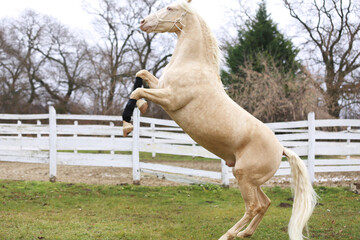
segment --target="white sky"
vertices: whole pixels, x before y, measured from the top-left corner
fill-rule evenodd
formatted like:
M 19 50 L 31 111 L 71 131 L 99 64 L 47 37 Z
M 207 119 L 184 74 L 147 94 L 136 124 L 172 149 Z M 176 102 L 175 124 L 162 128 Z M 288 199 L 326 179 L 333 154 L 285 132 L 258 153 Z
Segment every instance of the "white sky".
M 38 12 L 52 16 L 58 19 L 62 22 L 77 28 L 91 29 L 92 25 L 91 20 L 92 17 L 88 14 L 82 8 L 82 4 L 83 0 L 0 0 L 0 17 L 17 17 L 24 10 L 28 8 L 33 9 Z
M 0 0 L 0 18 L 7 17 L 17 17 L 24 9 L 29 8 L 33 9 L 38 12 L 53 16 L 60 20 L 62 22 L 76 28 L 92 31 L 92 16 L 87 13 L 83 8 L 83 0 Z M 227 22 L 227 16 L 228 14 L 227 9 L 234 4 L 238 0 L 193 0 L 192 4 L 205 19 L 213 30 L 217 30 Z M 279 26 L 283 33 L 285 29 L 288 29 L 288 24 L 291 19 L 287 10 L 283 7 L 282 0 L 267 0 L 267 8 L 273 20 L 279 24 Z M 85 0 L 87 2 L 96 4 L 99 0 Z M 253 8 L 257 9 L 257 5 L 255 3 Z M 259 2 L 259 0 L 251 2 Z

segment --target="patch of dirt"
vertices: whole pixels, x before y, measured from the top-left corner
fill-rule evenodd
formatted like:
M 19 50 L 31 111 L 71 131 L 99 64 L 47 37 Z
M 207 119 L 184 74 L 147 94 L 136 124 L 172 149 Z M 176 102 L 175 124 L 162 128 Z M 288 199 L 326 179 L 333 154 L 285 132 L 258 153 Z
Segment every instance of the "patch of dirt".
M 179 167 L 195 169 L 213 171 L 221 171 L 221 165 L 220 161 L 198 161 L 194 160 L 188 161 L 166 161 L 160 160 L 162 161 L 156 160 L 145 160 L 141 162 L 145 162 L 152 163 L 167 165 L 175 166 Z
M 57 165 L 57 181 L 61 182 L 76 183 L 99 184 L 117 185 L 118 184 L 132 184 L 132 169 L 128 168 L 97 167 L 79 166 L 75 166 Z M 0 162 L 0 179 L 15 180 L 24 180 L 49 181 L 49 164 L 18 163 L 12 162 Z M 322 173 L 316 174 L 316 180 L 315 185 L 324 186 L 348 186 L 352 183 L 356 182 L 360 182 L 360 172 L 345 172 L 343 173 Z M 221 166 L 219 162 L 195 161 L 178 161 L 147 161 L 149 162 L 189 168 L 213 171 L 221 171 Z M 176 186 L 184 184 L 174 182 L 163 179 L 158 179 L 155 175 L 146 173 L 141 173 L 141 185 L 150 186 Z M 263 185 L 271 187 L 275 186 L 286 187 L 290 186 L 290 176 L 275 176 Z M 219 180 L 196 178 L 196 180 L 201 181 L 221 184 Z M 230 187 L 237 187 L 236 180 L 230 180 Z
M 345 187 L 349 187 L 352 183 L 356 182 L 360 182 L 360 172 L 335 172 L 331 173 L 316 173 L 315 176 L 315 180 L 314 185 L 317 186 L 340 187 L 339 186 Z M 274 186 L 287 187 L 291 185 L 291 177 L 289 176 L 273 176 L 268 182 L 263 185 L 266 186 Z
M 291 208 L 292 206 L 292 204 L 287 203 L 283 203 L 283 202 L 279 204 L 278 207 L 285 208 Z
M 57 165 L 57 181 L 61 182 L 76 183 L 99 184 L 115 185 L 120 184 L 122 185 L 127 184 L 132 184 L 132 169 L 130 168 L 95 167 L 81 166 L 77 166 Z M 49 165 L 47 164 L 19 163 L 11 162 L 0 162 L 0 179 L 13 180 L 20 180 L 49 181 Z M 141 174 L 141 184 L 148 186 L 172 186 L 181 185 L 181 184 L 159 179 L 155 176 L 146 174 Z

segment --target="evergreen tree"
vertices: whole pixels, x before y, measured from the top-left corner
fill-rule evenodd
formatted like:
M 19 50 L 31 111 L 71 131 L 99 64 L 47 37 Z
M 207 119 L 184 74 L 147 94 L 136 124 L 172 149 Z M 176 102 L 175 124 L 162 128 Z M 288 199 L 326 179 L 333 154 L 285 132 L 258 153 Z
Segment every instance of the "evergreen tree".
M 286 39 L 279 31 L 276 24 L 272 20 L 267 12 L 264 0 L 260 4 L 255 19 L 246 23 L 246 29 L 239 30 L 238 37 L 238 43 L 234 46 L 228 46 L 227 53 L 226 62 L 229 69 L 229 72 L 222 71 L 222 78 L 225 85 L 229 85 L 235 82 L 242 82 L 246 78 L 245 74 L 241 69 L 241 67 L 245 67 L 246 64 L 251 66 L 253 70 L 260 73 L 263 72 L 263 63 L 261 62 L 264 57 L 269 60 L 275 62 L 276 67 L 280 68 L 285 73 L 291 73 L 295 74 L 300 68 L 300 64 L 295 59 L 298 53 L 298 49 L 295 48 L 290 40 Z M 262 58 L 259 57 L 260 54 Z

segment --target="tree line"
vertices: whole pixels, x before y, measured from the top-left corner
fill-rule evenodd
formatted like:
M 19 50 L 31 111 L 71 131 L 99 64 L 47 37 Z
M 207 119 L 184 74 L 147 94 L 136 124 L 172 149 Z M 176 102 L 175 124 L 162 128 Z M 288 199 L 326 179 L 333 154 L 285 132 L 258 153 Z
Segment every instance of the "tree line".
M 298 33 L 303 32 L 304 40 L 300 47 L 295 47 L 290 39 L 286 38 L 280 31 L 267 12 L 265 1 L 260 2 L 255 18 L 249 15 L 244 27 L 240 27 L 236 41 L 228 43 L 226 47 L 226 68 L 222 73 L 222 77 L 228 88 L 229 95 L 237 102 L 250 112 L 264 121 L 290 120 L 305 119 L 308 112 L 315 111 L 318 117 L 325 118 L 360 118 L 360 23 L 356 20 L 360 12 L 360 2 L 350 0 L 346 1 L 338 0 L 323 1 L 317 0 L 300 1 L 296 0 L 283 0 L 284 5 L 289 11 L 290 16 L 297 22 Z M 302 57 L 298 56 L 300 49 L 302 50 Z
M 145 33 L 136 28 L 141 19 L 162 6 L 157 0 L 128 0 L 120 2 L 113 0 L 99 0 L 98 6 L 87 6 L 86 10 L 93 16 L 95 29 L 100 37 L 97 41 L 90 39 L 53 18 L 27 9 L 16 19 L 2 19 L 0 26 L 0 113 L 36 113 L 47 112 L 48 103 L 52 102 L 59 113 L 114 114 L 120 115 L 129 96 L 135 73 L 141 69 L 146 69 L 158 76 L 169 61 L 175 40 L 167 35 Z M 225 89 L 234 100 L 255 116 L 266 122 L 305 119 L 308 111 L 315 111 L 322 117 L 342 117 L 355 118 L 360 116 L 360 25 L 357 19 L 360 9 L 360 3 L 353 0 L 333 0 L 329 1 L 311 0 L 306 1 L 292 0 L 283 0 L 290 14 L 298 23 L 306 37 L 302 45 L 295 47 L 291 40 L 280 32 L 268 13 L 264 1 L 260 3 L 254 16 L 247 16 L 247 20 L 237 29 L 238 33 L 237 37 L 233 42 L 226 38 L 221 44 L 226 60 L 221 74 Z M 150 116 L 167 117 L 159 108 L 151 105 Z M 300 49 L 307 58 L 303 60 L 299 55 Z
M 119 114 L 130 93 L 131 85 L 136 72 L 142 69 L 148 69 L 156 75 L 167 63 L 170 57 L 171 41 L 160 40 L 158 35 L 144 33 L 133 27 L 138 26 L 139 19 L 148 15 L 151 10 L 159 7 L 155 0 L 144 1 L 140 0 L 121 2 L 110 0 L 99 0 L 99 6 L 88 6 L 87 11 L 94 16 L 94 27 L 100 36 L 100 40 L 96 42 L 86 38 L 54 18 L 28 10 L 16 19 L 3 19 L 0 28 L 0 112 L 13 113 L 28 113 L 47 112 L 48 102 L 53 102 L 58 112 L 65 113 Z

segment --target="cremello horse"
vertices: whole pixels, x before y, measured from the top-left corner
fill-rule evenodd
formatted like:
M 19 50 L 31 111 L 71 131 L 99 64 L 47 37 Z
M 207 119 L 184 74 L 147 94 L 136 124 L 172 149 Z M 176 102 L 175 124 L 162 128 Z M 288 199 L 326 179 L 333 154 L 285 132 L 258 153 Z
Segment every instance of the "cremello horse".
M 260 186 L 272 177 L 278 169 L 283 155 L 287 156 L 291 166 L 294 183 L 294 204 L 288 230 L 291 240 L 303 239 L 302 231 L 311 215 L 316 202 L 316 195 L 311 185 L 306 168 L 300 158 L 293 152 L 283 147 L 269 128 L 246 111 L 229 98 L 224 89 L 219 76 L 219 50 L 215 38 L 205 22 L 190 5 L 191 0 L 184 0 L 172 4 L 143 19 L 140 28 L 147 33 L 153 32 L 157 33 L 172 32 L 177 34 L 178 40 L 175 50 L 170 62 L 166 67 L 160 80 L 144 69 L 136 74 L 148 82 L 150 89 L 139 88 L 132 93 L 130 97 L 137 100 L 144 98 L 158 104 L 199 144 L 226 161 L 227 165 L 233 167 L 233 173 L 237 180 L 246 208 L 245 215 L 219 239 L 247 238 L 252 235 L 261 221 L 271 202 L 261 189 Z

